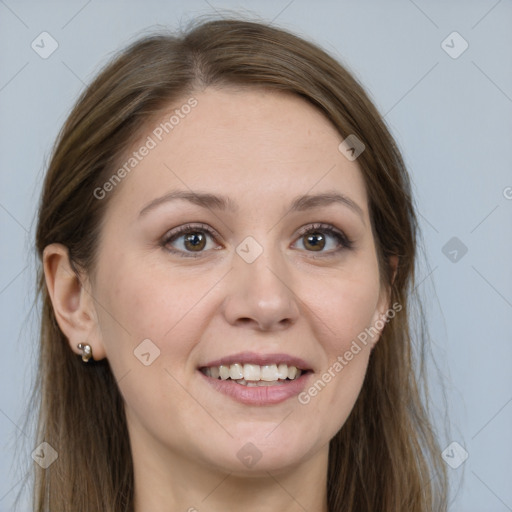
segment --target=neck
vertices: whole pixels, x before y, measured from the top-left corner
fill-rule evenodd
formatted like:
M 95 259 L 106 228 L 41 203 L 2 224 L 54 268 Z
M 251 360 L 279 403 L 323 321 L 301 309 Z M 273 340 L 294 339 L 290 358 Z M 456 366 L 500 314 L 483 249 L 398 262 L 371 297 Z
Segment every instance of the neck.
M 135 512 L 167 512 L 171 510 L 187 512 L 198 512 L 218 510 L 242 510 L 246 512 L 268 512 L 268 510 L 278 510 L 282 512 L 304 512 L 304 510 L 314 510 L 318 512 L 328 512 L 327 503 L 327 479 L 328 445 L 312 457 L 286 470 L 262 471 L 248 476 L 226 472 L 198 464 L 177 454 L 166 451 L 142 450 L 133 450 L 135 489 Z

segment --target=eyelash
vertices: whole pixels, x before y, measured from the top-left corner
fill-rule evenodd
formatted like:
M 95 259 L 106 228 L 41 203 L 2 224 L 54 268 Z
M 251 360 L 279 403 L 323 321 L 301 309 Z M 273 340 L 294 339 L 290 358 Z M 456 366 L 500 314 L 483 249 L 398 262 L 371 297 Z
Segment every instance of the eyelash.
M 206 251 L 190 252 L 186 252 L 179 250 L 167 248 L 167 245 L 171 242 L 186 234 L 197 232 L 204 232 L 209 234 L 216 242 L 219 237 L 216 231 L 205 224 L 186 224 L 165 235 L 161 242 L 161 246 L 168 251 L 181 257 L 189 257 L 196 258 L 201 256 Z M 310 233 L 321 233 L 330 235 L 339 243 L 340 247 L 315 257 L 327 257 L 334 256 L 342 250 L 350 250 L 353 246 L 353 242 L 341 231 L 328 224 L 320 223 L 316 223 L 306 226 L 300 229 L 298 233 L 297 240 Z M 306 251 L 313 253 L 316 251 Z

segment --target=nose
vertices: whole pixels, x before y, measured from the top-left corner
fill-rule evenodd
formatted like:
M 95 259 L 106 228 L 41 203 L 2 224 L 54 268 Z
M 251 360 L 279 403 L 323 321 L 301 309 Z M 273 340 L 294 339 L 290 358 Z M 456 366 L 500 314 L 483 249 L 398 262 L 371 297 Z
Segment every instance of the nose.
M 254 261 L 250 264 L 236 255 L 232 270 L 228 275 L 227 293 L 223 305 L 223 313 L 227 321 L 234 326 L 244 326 L 248 328 L 265 331 L 280 330 L 288 328 L 296 322 L 299 316 L 298 299 L 293 290 L 293 284 L 291 274 L 284 261 L 277 254 L 273 256 L 265 251 Z

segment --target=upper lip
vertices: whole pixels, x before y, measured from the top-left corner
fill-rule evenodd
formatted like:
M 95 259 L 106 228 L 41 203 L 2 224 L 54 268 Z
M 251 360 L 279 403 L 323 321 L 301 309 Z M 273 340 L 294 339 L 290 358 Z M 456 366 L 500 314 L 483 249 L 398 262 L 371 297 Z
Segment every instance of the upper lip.
M 307 362 L 300 358 L 287 354 L 282 353 L 266 354 L 251 352 L 239 352 L 241 353 L 234 354 L 217 359 L 200 366 L 200 368 L 220 366 L 227 366 L 238 363 L 241 364 L 256 364 L 262 366 L 276 364 L 286 364 L 289 366 L 294 366 L 299 369 L 304 370 L 310 370 L 311 366 Z

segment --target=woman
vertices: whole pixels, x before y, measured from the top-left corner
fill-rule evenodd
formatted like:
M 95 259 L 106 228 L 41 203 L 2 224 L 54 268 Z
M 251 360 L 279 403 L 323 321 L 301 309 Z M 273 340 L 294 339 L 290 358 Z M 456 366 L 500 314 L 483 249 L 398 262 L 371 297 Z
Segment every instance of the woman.
M 39 211 L 37 245 L 42 264 L 39 285 L 43 306 L 39 375 L 40 405 L 37 444 L 46 441 L 59 456 L 46 468 L 36 464 L 35 500 L 36 511 L 298 511 L 446 511 L 445 471 L 413 368 L 412 341 L 409 326 L 409 295 L 413 289 L 417 228 L 407 173 L 391 135 L 359 83 L 338 63 L 315 45 L 273 26 L 237 20 L 203 22 L 180 37 L 162 35 L 143 38 L 118 55 L 83 93 L 59 135 L 46 178 Z

